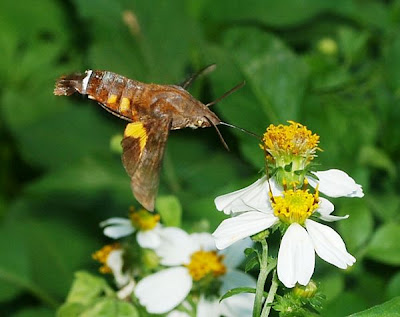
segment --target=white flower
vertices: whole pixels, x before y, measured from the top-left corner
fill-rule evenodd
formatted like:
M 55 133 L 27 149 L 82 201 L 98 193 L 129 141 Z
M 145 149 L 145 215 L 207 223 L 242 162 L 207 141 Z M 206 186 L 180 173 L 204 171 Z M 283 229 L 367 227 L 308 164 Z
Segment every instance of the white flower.
M 244 240 L 240 247 L 226 249 L 224 263 L 221 267 L 218 262 L 222 257 L 216 254 L 215 243 L 211 235 L 207 233 L 195 234 L 190 235 L 178 228 L 165 228 L 162 233 L 162 241 L 160 247 L 154 251 L 161 257 L 160 263 L 170 267 L 142 279 L 137 285 L 135 292 L 136 296 L 149 313 L 163 314 L 170 311 L 183 302 L 191 290 L 195 278 L 201 278 L 202 272 L 193 260 L 197 256 L 203 255 L 210 258 L 219 269 L 218 274 L 222 282 L 221 294 L 234 287 L 244 286 L 255 287 L 255 280 L 246 274 L 233 268 L 239 265 L 244 259 L 244 255 L 237 253 L 242 253 L 245 247 L 252 245 L 249 239 Z M 207 301 L 202 297 L 199 303 L 197 316 L 213 317 L 222 314 L 229 316 L 251 316 L 252 308 L 252 300 L 240 300 L 254 296 L 247 294 L 240 294 L 223 301 L 220 305 L 217 301 Z M 185 313 L 174 310 L 169 316 L 185 316 Z M 230 309 L 233 313 L 227 313 Z M 227 270 L 223 271 L 226 265 Z
M 121 249 L 118 249 L 111 251 L 107 258 L 106 263 L 106 264 L 111 270 L 115 280 L 117 287 L 120 288 L 126 285 L 130 282 L 131 278 L 130 274 L 123 272 L 123 250 Z
M 354 264 L 356 260 L 352 255 L 347 252 L 345 245 L 339 234 L 329 227 L 305 217 L 300 224 L 296 222 L 291 222 L 282 239 L 278 256 L 277 274 L 279 278 L 286 287 L 293 287 L 296 283 L 307 285 L 314 271 L 315 259 L 315 252 L 325 261 L 343 269 Z M 227 214 L 231 214 L 235 217 L 224 220 L 213 234 L 218 249 L 223 249 L 244 238 L 251 236 L 269 228 L 278 223 L 281 219 L 275 215 L 269 194 L 269 185 L 274 198 L 282 196 L 283 192 L 272 178 L 269 182 L 265 176 L 248 187 L 216 198 L 215 201 L 217 209 Z M 357 184 L 344 172 L 337 170 L 329 170 L 327 171 L 313 173 L 320 179 L 309 178 L 309 184 L 315 187 L 319 182 L 319 188 L 321 192 L 329 196 L 336 197 L 342 196 L 347 197 L 363 197 L 362 187 Z M 319 203 L 313 211 L 323 221 L 337 221 L 348 217 L 339 217 L 331 215 L 334 209 L 333 204 L 324 198 L 319 198 Z
M 138 232 L 136 238 L 139 245 L 143 248 L 156 249 L 160 243 L 160 233 L 163 227 L 158 223 L 159 219 L 159 215 L 150 213 L 145 210 L 141 210 L 137 211 L 131 210 L 131 219 L 126 218 L 114 217 L 101 222 L 100 226 L 104 228 L 103 232 L 106 236 L 114 239 L 118 239 L 130 235 L 136 231 Z

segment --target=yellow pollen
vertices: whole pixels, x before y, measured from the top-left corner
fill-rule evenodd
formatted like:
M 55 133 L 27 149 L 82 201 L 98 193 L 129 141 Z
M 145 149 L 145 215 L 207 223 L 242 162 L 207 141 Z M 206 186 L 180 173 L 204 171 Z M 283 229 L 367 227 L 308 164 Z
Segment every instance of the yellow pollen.
M 120 103 L 120 106 L 119 111 L 124 112 L 129 111 L 130 109 L 130 100 L 128 98 L 124 97 L 123 97 Z
M 307 127 L 299 123 L 292 121 L 288 121 L 291 125 L 283 125 L 281 124 L 277 126 L 271 124 L 267 129 L 263 136 L 263 144 L 260 145 L 267 153 L 273 157 L 285 155 L 304 156 L 308 157 L 310 160 L 315 156 L 315 152 L 318 148 L 319 138 L 318 134 L 312 134 L 312 131 L 308 130 Z
M 114 94 L 112 94 L 108 97 L 107 102 L 109 104 L 111 104 L 116 103 L 116 102 L 118 98 L 118 96 Z
M 103 264 L 99 269 L 100 272 L 104 274 L 112 272 L 110 268 L 109 266 L 108 268 L 107 261 L 108 257 L 112 251 L 120 249 L 121 247 L 119 243 L 115 243 L 113 244 L 105 245 L 99 250 L 92 254 L 92 258 L 97 261 Z
M 199 281 L 204 277 L 209 274 L 213 274 L 213 277 L 217 277 L 225 274 L 227 270 L 225 265 L 222 263 L 224 256 L 222 255 L 218 255 L 216 251 L 198 251 L 192 254 L 190 263 L 184 266 L 188 268 L 190 274 L 194 281 Z
M 274 214 L 283 222 L 289 224 L 296 222 L 303 225 L 306 219 L 309 218 L 318 207 L 319 200 L 318 191 L 317 189 L 315 194 L 308 193 L 308 190 L 295 190 L 291 189 L 283 191 L 283 196 L 271 197 L 271 203 L 274 210 Z
M 130 210 L 130 214 L 129 216 L 131 220 L 133 226 L 139 230 L 142 231 L 152 230 L 159 222 L 160 220 L 160 215 L 151 213 L 145 209 L 141 209 L 137 211 L 132 207 Z

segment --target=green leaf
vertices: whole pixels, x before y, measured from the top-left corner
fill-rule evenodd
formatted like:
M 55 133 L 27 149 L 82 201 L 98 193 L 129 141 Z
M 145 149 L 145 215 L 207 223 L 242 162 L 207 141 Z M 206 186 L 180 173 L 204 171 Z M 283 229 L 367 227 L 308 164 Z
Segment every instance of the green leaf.
M 334 300 L 325 305 L 322 312 L 320 316 L 329 317 L 348 316 L 347 315 L 366 308 L 368 305 L 366 301 L 358 294 L 347 292 L 343 292 Z
M 400 271 L 392 276 L 387 285 L 386 294 L 387 292 L 387 298 L 392 298 L 398 296 L 400 296 Z
M 398 211 L 400 208 L 400 197 L 395 193 L 385 193 L 377 194 L 377 193 L 369 196 L 369 202 L 374 213 L 374 215 L 378 217 L 381 221 L 386 222 L 390 222 L 398 216 Z
M 339 230 L 342 236 L 345 241 L 346 245 L 351 252 L 355 251 L 363 245 L 370 236 L 373 230 L 373 224 L 374 224 L 371 212 L 367 205 L 366 200 L 360 199 L 352 199 L 341 202 L 343 203 L 340 206 L 340 214 L 343 215 L 349 214 L 349 218 L 345 220 L 338 222 Z
M 258 257 L 254 257 L 250 259 L 246 262 L 244 270 L 246 273 L 253 269 L 254 268 L 258 266 L 259 266 L 259 262 Z
M 298 119 L 298 114 L 307 83 L 308 71 L 307 65 L 284 45 L 279 39 L 272 35 L 254 28 L 240 28 L 227 32 L 225 39 L 225 44 L 228 50 L 231 51 L 233 56 L 246 79 L 247 83 L 259 102 L 267 117 L 274 122 L 284 122 L 289 119 L 294 120 Z
M 387 80 L 387 84 L 390 86 L 397 97 L 400 95 L 400 74 L 396 71 L 400 66 L 400 35 L 396 32 L 394 37 L 388 44 L 385 51 L 385 60 L 383 65 L 385 68 L 384 73 Z
M 171 196 L 161 196 L 157 198 L 156 203 L 156 209 L 159 213 L 163 222 L 166 226 L 181 227 L 182 208 L 179 199 L 175 196 L 169 195 Z
M 30 284 L 31 278 L 29 267 L 29 260 L 25 243 L 25 238 L 23 232 L 17 228 L 11 223 L 5 223 L 0 228 L 0 249 L 8 256 L 0 256 L 0 302 L 7 301 L 12 299 L 25 289 L 26 286 Z
M 78 316 L 83 317 L 96 317 L 100 316 L 109 317 L 139 317 L 139 314 L 136 308 L 131 304 L 127 302 L 121 301 L 117 299 L 108 298 L 104 298 L 96 302 L 92 307 L 87 309 L 81 314 Z
M 400 265 L 400 244 L 398 243 L 400 240 L 400 224 L 394 223 L 389 223 L 382 226 L 376 231 L 371 240 L 367 248 L 367 253 L 366 255 L 370 258 L 383 263 L 391 265 Z
M 276 27 L 293 26 L 300 23 L 306 23 L 306 21 L 312 18 L 320 12 L 329 7 L 329 2 L 314 0 L 307 0 L 300 2 L 293 0 L 271 0 L 266 2 L 254 0 L 243 2 L 234 2 L 226 0 L 220 1 L 209 1 L 208 5 L 213 10 L 204 10 L 204 18 L 216 20 L 220 22 L 231 23 L 239 21 L 251 21 L 255 23 L 260 22 Z
M 77 303 L 63 303 L 65 304 L 61 305 L 57 312 L 56 316 L 59 317 L 79 317 L 85 311 L 85 307 L 83 304 Z
M 365 46 L 366 46 L 369 35 L 366 31 L 364 32 L 358 32 L 350 28 L 344 27 L 339 29 L 338 36 L 339 47 L 343 52 L 344 57 L 346 62 L 348 66 L 355 62 L 359 62 L 364 56 L 366 50 Z
M 53 317 L 54 315 L 54 311 L 50 310 L 49 308 L 39 307 L 40 308 L 34 307 L 36 308 L 29 308 L 23 309 L 19 311 L 15 314 L 13 314 L 13 317 Z
M 71 288 L 68 295 L 66 302 L 69 303 L 78 303 L 84 306 L 88 305 L 105 292 L 112 292 L 108 285 L 106 281 L 102 278 L 93 275 L 87 272 L 81 271 L 75 272 L 75 278 Z
M 255 288 L 247 287 L 237 287 L 239 288 L 235 288 L 228 291 L 220 298 L 220 302 L 225 299 L 238 294 L 245 293 L 249 293 L 254 294 L 256 293 L 256 289 Z M 268 295 L 265 291 L 264 294 L 265 298 Z
M 325 275 L 317 279 L 320 284 L 320 288 L 318 289 L 322 292 L 321 293 L 325 295 L 327 303 L 333 301 L 335 301 L 336 297 L 343 293 L 344 288 L 345 286 L 345 282 L 343 274 L 336 272 L 332 273 L 328 274 L 330 275 Z
M 396 170 L 396 166 L 388 154 L 383 151 L 383 150 L 376 147 L 368 146 L 364 146 L 360 152 L 360 163 L 366 165 L 364 166 L 380 169 L 388 173 L 391 178 L 395 177 L 397 172 Z
M 348 316 L 351 317 L 393 317 L 400 316 L 400 296 L 395 298 L 391 300 L 379 305 L 373 307 L 361 312 L 350 315 Z

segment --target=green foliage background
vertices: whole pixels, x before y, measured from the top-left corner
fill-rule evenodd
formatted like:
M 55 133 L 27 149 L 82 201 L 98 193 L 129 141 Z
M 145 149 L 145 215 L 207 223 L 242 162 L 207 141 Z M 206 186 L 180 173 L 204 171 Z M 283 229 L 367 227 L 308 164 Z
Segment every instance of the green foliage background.
M 216 71 L 197 81 L 189 91 L 205 103 L 211 101 L 241 81 L 246 80 L 246 86 L 212 108 L 224 120 L 261 135 L 270 123 L 276 124 L 294 120 L 302 123 L 321 136 L 319 161 L 321 169 L 338 168 L 346 171 L 364 186 L 365 199 L 335 199 L 336 214 L 351 216 L 336 226 L 358 263 L 346 273 L 318 260 L 315 275 L 327 295 L 327 304 L 322 316 L 344 316 L 384 302 L 400 295 L 400 199 L 398 195 L 400 142 L 400 1 L 304 0 L 233 1 L 185 0 L 67 0 L 16 1 L 4 0 L 0 3 L 0 251 L 0 311 L 2 316 L 51 316 L 66 296 L 75 270 L 86 269 L 95 272 L 97 267 L 89 255 L 106 241 L 98 227 L 100 221 L 112 216 L 126 216 L 129 205 L 137 204 L 131 195 L 129 183 L 118 154 L 110 147 L 111 138 L 123 132 L 124 123 L 105 112 L 93 102 L 80 97 L 70 98 L 56 97 L 52 95 L 55 79 L 61 75 L 90 68 L 110 70 L 141 81 L 171 84 L 180 82 L 191 73 L 211 63 L 217 63 Z M 232 152 L 225 151 L 213 129 L 173 131 L 170 135 L 161 178 L 160 195 L 176 195 L 183 207 L 183 223 L 187 228 L 213 230 L 224 216 L 215 211 L 213 200 L 216 196 L 248 185 L 258 177 L 263 158 L 256 139 L 237 131 L 220 127 Z

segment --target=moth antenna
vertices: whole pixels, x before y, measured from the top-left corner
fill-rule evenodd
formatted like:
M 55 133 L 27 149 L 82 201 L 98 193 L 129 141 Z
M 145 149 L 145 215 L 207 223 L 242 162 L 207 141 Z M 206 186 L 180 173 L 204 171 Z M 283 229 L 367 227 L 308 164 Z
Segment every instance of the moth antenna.
M 199 77 L 200 75 L 204 75 L 209 73 L 215 70 L 216 68 L 216 64 L 211 64 L 201 69 L 197 72 L 193 74 L 188 78 L 181 84 L 178 86 L 180 86 L 185 89 L 186 89 L 191 85 L 193 81 Z
M 267 180 L 269 188 L 270 199 L 275 203 L 274 197 L 272 192 L 270 180 L 269 173 L 269 169 L 267 157 L 267 151 L 264 146 L 264 150 L 265 164 Z
M 214 123 L 214 122 L 207 117 L 205 117 L 211 124 L 216 130 L 222 143 L 226 149 L 226 150 L 230 151 L 230 150 L 227 144 L 218 128 Z
M 245 81 L 243 81 L 228 91 L 226 92 L 221 96 L 215 100 L 205 105 L 208 107 L 209 107 L 217 103 L 237 90 L 241 88 L 245 85 Z
M 221 121 L 220 124 L 223 125 L 233 128 L 237 129 L 245 133 L 257 138 L 257 139 L 261 139 L 261 136 L 258 135 L 250 131 L 240 127 L 224 122 Z

